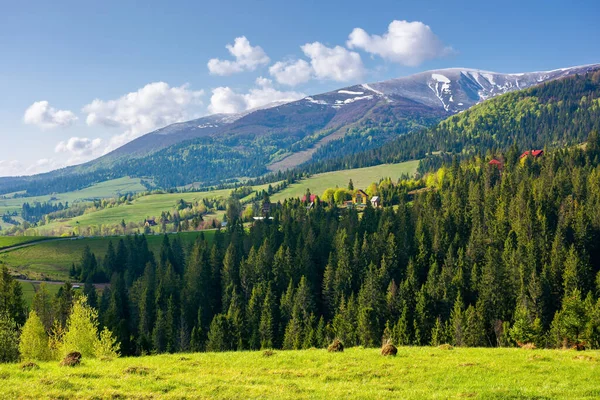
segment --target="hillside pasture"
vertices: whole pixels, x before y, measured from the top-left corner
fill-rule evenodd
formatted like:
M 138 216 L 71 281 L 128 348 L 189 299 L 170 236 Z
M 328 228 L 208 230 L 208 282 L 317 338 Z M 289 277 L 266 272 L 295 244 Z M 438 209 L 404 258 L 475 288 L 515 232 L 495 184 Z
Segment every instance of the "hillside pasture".
M 290 198 L 298 198 L 303 196 L 308 188 L 314 194 L 321 196 L 326 189 L 338 187 L 343 188 L 347 187 L 350 179 L 352 179 L 355 189 L 364 189 L 372 183 L 388 177 L 395 181 L 403 174 L 414 175 L 417 169 L 419 160 L 405 162 L 396 164 L 386 164 L 370 167 L 330 172 L 314 175 L 291 185 L 282 191 L 277 193 L 271 197 L 271 201 L 275 202 L 284 200 Z
M 92 252 L 99 258 L 103 258 L 107 250 L 109 241 L 112 241 L 115 246 L 122 237 L 95 237 L 93 238 L 78 238 L 41 242 L 34 245 L 0 253 L 0 268 L 6 266 L 11 274 L 22 278 L 38 280 L 51 280 L 64 281 L 69 280 L 69 271 L 73 263 L 77 264 L 80 260 L 85 247 L 89 246 Z M 210 230 L 195 232 L 186 232 L 167 235 L 171 241 L 178 236 L 185 247 L 191 244 L 203 233 L 209 241 L 216 231 Z M 163 235 L 147 235 L 148 249 L 158 255 L 163 239 Z
M 457 348 L 450 350 L 428 347 L 400 347 L 397 356 L 382 357 L 379 349 L 350 348 L 340 353 L 329 353 L 325 350 L 275 351 L 268 356 L 262 351 L 246 352 L 179 354 L 116 359 L 111 361 L 84 359 L 78 367 L 60 367 L 58 361 L 38 363 L 40 369 L 24 370 L 18 364 L 0 364 L 0 398 L 164 398 L 168 399 L 191 398 L 234 399 L 451 399 L 474 398 L 497 399 L 571 399 L 598 398 L 600 394 L 597 379 L 600 352 L 583 352 L 552 350 L 527 350 L 512 348 Z

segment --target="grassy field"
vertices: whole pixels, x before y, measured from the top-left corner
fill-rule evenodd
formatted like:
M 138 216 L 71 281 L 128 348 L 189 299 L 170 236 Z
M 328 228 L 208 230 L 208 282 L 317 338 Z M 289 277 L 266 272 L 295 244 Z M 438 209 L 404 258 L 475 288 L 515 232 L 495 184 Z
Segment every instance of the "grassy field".
M 156 194 L 140 197 L 129 204 L 125 204 L 85 214 L 78 217 L 62 221 L 56 221 L 36 229 L 40 235 L 44 235 L 54 230 L 62 228 L 71 229 L 78 224 L 81 227 L 88 226 L 111 225 L 118 225 L 123 219 L 127 222 L 142 222 L 149 217 L 160 217 L 161 212 L 166 211 L 170 211 L 176 206 L 176 202 L 181 199 L 187 202 L 196 202 L 206 198 L 228 198 L 232 189 L 225 189 L 203 192 L 179 193 Z M 222 219 L 224 212 L 218 212 L 207 217 L 212 218 Z M 256 186 L 257 190 L 267 189 L 268 185 Z
M 61 202 L 64 204 L 66 202 L 72 203 L 80 201 L 86 201 L 103 198 L 112 198 L 125 193 L 132 193 L 141 192 L 147 190 L 141 183 L 141 179 L 125 177 L 104 182 L 93 185 L 88 188 L 72 192 L 30 197 L 14 197 L 14 194 L 0 195 L 0 215 L 15 211 L 20 212 L 23 203 L 46 202 L 51 201 L 56 203 Z M 4 230 L 13 226 L 0 221 L 0 227 Z
M 72 263 L 78 263 L 85 247 L 89 246 L 92 252 L 98 257 L 104 257 L 110 240 L 115 246 L 121 237 L 97 237 L 89 238 L 43 242 L 30 246 L 6 252 L 0 254 L 0 267 L 6 266 L 11 274 L 37 280 L 57 280 L 61 281 L 69 279 L 68 273 Z M 147 236 L 149 249 L 158 255 L 163 239 L 162 235 Z M 193 243 L 201 232 L 185 232 L 168 236 L 172 240 L 176 235 L 187 245 Z M 215 231 L 203 231 L 205 236 L 209 239 L 213 236 Z
M 403 174 L 408 174 L 410 175 L 415 174 L 419 161 L 417 160 L 396 164 L 387 164 L 371 167 L 337 171 L 319 174 L 291 185 L 284 190 L 272 196 L 271 200 L 275 202 L 291 198 L 301 197 L 306 193 L 306 189 L 310 189 L 311 193 L 321 196 L 327 188 L 343 187 L 347 187 L 349 180 L 352 179 L 355 189 L 365 189 L 370 183 L 377 182 L 382 178 L 389 177 L 396 181 Z
M 84 360 L 79 367 L 60 367 L 57 362 L 39 363 L 39 369 L 23 371 L 18 364 L 0 364 L 0 398 L 133 398 L 280 399 L 444 399 L 452 398 L 511 399 L 569 399 L 598 398 L 600 394 L 598 379 L 600 352 L 582 352 L 551 350 L 494 349 L 465 349 L 443 350 L 436 348 L 400 348 L 397 357 L 382 357 L 377 349 L 348 349 L 342 353 L 329 353 L 325 350 L 277 351 L 269 358 L 261 352 L 180 354 L 118 359 L 111 361 Z
M 5 236 L 0 236 L 0 250 L 10 247 L 48 239 L 48 238 L 44 237 L 30 236 L 17 236 L 13 237 Z
M 28 306 L 31 306 L 35 293 L 39 290 L 40 284 L 31 282 L 21 282 L 21 286 L 23 291 L 23 296 L 25 301 Z M 47 284 L 47 289 L 49 293 L 53 296 L 57 294 L 61 286 L 62 285 L 56 284 Z

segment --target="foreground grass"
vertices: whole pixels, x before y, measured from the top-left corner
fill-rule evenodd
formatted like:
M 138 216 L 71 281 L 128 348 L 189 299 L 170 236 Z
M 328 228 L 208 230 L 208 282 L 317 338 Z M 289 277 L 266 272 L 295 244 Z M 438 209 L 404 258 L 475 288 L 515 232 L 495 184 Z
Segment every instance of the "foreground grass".
M 348 349 L 343 353 L 329 353 L 324 350 L 280 351 L 269 357 L 264 357 L 262 352 L 182 354 L 119 359 L 111 361 L 85 360 L 81 366 L 73 368 L 59 367 L 57 362 L 41 363 L 38 370 L 22 371 L 18 364 L 0 365 L 0 398 L 217 398 L 221 399 L 254 398 L 292 399 L 305 398 L 417 399 L 430 398 L 562 398 L 567 399 L 600 397 L 600 387 L 597 383 L 600 352 L 581 352 L 550 350 L 494 349 L 462 349 L 446 350 L 425 348 L 400 348 L 397 357 L 381 357 L 378 349 Z
M 85 246 L 89 246 L 91 250 L 97 257 L 102 258 L 106 253 L 109 241 L 112 241 L 115 248 L 122 237 L 98 237 L 69 240 L 39 242 L 34 245 L 13 250 L 0 254 L 0 267 L 6 266 L 11 274 L 29 279 L 44 280 L 54 280 L 63 281 L 69 279 L 69 271 L 73 263 L 79 263 Z M 215 231 L 207 230 L 196 232 L 185 232 L 167 235 L 172 240 L 179 236 L 184 246 L 191 245 L 202 232 L 207 239 L 212 239 Z M 149 250 L 158 255 L 163 239 L 163 235 L 146 235 Z
M 301 197 L 305 194 L 307 189 L 310 189 L 311 193 L 321 196 L 326 189 L 338 187 L 346 188 L 350 179 L 352 179 L 355 188 L 364 190 L 372 183 L 388 177 L 395 181 L 403 174 L 414 175 L 417 169 L 419 161 L 415 160 L 396 164 L 386 164 L 370 167 L 330 172 L 314 175 L 307 179 L 291 185 L 284 190 L 272 196 L 271 200 L 275 202 L 287 199 Z

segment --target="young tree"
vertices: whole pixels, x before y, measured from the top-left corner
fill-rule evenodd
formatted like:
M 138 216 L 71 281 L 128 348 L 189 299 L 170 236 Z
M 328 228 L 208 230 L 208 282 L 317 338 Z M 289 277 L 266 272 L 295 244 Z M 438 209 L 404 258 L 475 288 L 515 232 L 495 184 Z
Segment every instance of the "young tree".
M 74 302 L 71 314 L 68 318 L 64 335 L 62 339 L 61 352 L 63 356 L 75 351 L 79 352 L 85 357 L 95 357 L 95 350 L 98 340 L 98 316 L 97 311 L 92 308 L 87 304 L 87 300 L 85 296 L 81 296 Z
M 100 334 L 100 338 L 96 343 L 94 348 L 95 356 L 101 359 L 111 359 L 119 357 L 120 353 L 120 344 L 117 339 L 108 328 L 104 327 L 104 328 Z
M 17 327 L 15 320 L 11 317 L 7 311 L 0 311 L 0 363 L 8 363 L 17 361 L 19 356 L 19 343 Z
M 19 349 L 22 359 L 27 360 L 35 360 L 44 361 L 50 359 L 51 355 L 49 347 L 49 339 L 45 327 L 35 311 L 31 311 L 27 320 L 22 329 L 19 345 Z

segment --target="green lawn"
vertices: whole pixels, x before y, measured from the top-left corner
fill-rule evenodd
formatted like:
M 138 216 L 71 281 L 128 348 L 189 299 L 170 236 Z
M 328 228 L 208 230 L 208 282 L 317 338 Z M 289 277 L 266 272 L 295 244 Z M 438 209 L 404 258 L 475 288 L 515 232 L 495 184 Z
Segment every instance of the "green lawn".
M 271 199 L 273 202 L 282 201 L 288 198 L 293 198 L 302 197 L 308 188 L 312 193 L 321 196 L 326 189 L 338 187 L 346 188 L 350 179 L 352 179 L 355 189 L 366 189 L 372 182 L 377 182 L 382 178 L 390 177 L 394 182 L 403 174 L 413 175 L 417 169 L 419 161 L 415 160 L 397 164 L 385 164 L 372 167 L 337 171 L 318 174 L 294 184 L 282 191 L 273 195 Z
M 69 269 L 73 263 L 78 263 L 86 244 L 96 256 L 102 258 L 105 254 L 110 240 L 115 246 L 121 237 L 98 237 L 79 239 L 41 242 L 34 245 L 6 252 L 0 254 L 0 267 L 6 266 L 13 275 L 21 276 L 37 280 L 68 280 Z M 147 237 L 149 249 L 158 255 L 163 238 L 163 235 L 152 235 Z M 172 240 L 176 235 L 182 239 L 185 246 L 194 242 L 201 232 L 185 232 L 168 236 Z M 204 231 L 205 238 L 211 239 L 215 231 Z
M 0 364 L 0 398 L 136 398 L 269 399 L 456 399 L 469 398 L 492 399 L 592 399 L 600 396 L 598 381 L 600 352 L 582 352 L 551 350 L 493 349 L 464 349 L 444 350 L 428 347 L 400 348 L 397 357 L 382 357 L 377 349 L 348 349 L 342 353 L 329 353 L 325 350 L 277 351 L 268 358 L 261 352 L 182 354 L 117 359 L 112 361 L 84 360 L 79 367 L 60 367 L 58 362 L 39 363 L 39 369 L 23 371 L 18 364 Z
M 35 236 L 0 236 L 0 250 L 10 247 L 23 244 L 44 240 L 48 239 L 47 237 Z
M 31 306 L 35 293 L 39 290 L 40 284 L 31 282 L 21 282 L 21 286 L 23 291 L 23 296 L 25 301 L 28 306 Z M 52 284 L 48 283 L 46 287 L 49 293 L 53 296 L 57 294 L 61 286 L 60 284 Z

